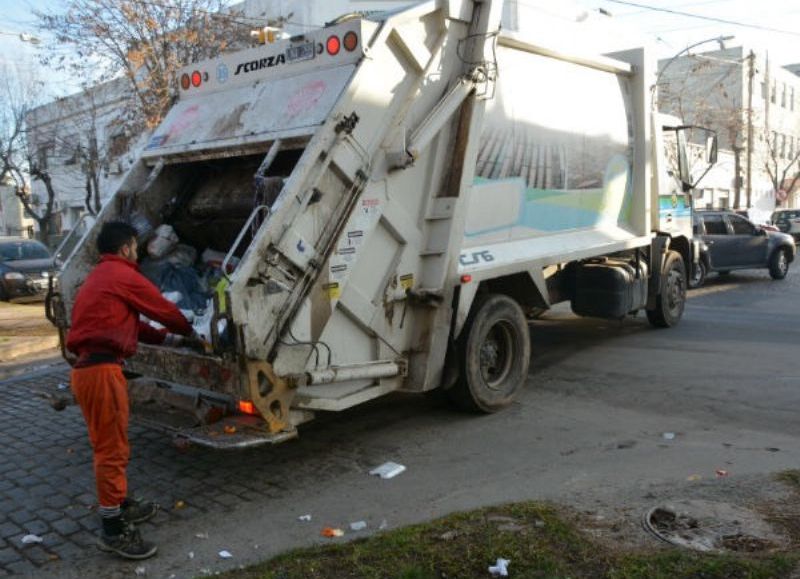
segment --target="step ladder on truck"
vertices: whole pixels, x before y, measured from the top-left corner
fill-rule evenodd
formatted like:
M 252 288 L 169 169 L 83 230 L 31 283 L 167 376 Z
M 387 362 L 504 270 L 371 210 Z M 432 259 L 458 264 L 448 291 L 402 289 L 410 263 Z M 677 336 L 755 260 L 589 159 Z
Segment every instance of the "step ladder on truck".
M 191 65 L 182 70 L 180 96 L 119 188 L 66 261 L 49 309 L 64 336 L 77 289 L 97 259 L 94 244 L 100 226 L 111 219 L 169 225 L 199 253 L 209 248 L 226 254 L 221 267 L 225 280 L 214 293 L 209 354 L 145 344 L 126 364 L 134 417 L 195 443 L 217 448 L 237 448 L 287 440 L 318 411 L 341 411 L 393 391 L 424 392 L 438 389 L 463 408 L 493 413 L 510 403 L 527 378 L 530 353 L 528 314 L 568 300 L 577 315 L 619 318 L 643 309 L 655 326 L 674 326 L 683 314 L 691 242 L 687 236 L 659 232 L 659 186 L 666 167 L 651 87 L 655 69 L 645 48 L 638 47 L 612 54 L 571 53 L 563 40 L 579 38 L 569 23 L 541 20 L 544 33 L 500 30 L 502 1 L 432 0 L 402 10 L 368 18 L 350 18 L 320 30 Z

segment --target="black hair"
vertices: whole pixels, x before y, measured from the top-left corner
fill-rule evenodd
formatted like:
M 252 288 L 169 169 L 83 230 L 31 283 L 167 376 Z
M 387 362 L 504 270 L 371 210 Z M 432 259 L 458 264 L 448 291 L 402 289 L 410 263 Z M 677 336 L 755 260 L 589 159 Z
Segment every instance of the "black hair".
M 123 246 L 132 242 L 137 236 L 137 231 L 134 227 L 127 223 L 119 221 L 112 221 L 104 224 L 97 238 L 97 249 L 100 254 L 116 254 Z

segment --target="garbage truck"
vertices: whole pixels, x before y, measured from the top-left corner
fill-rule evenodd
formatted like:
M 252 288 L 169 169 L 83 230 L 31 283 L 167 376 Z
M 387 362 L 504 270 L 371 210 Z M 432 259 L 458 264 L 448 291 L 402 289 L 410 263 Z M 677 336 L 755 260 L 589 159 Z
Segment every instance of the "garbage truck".
M 542 19 L 542 33 L 501 29 L 502 2 L 495 0 L 432 0 L 391 12 L 343 18 L 323 28 L 186 66 L 179 74 L 180 95 L 116 191 L 68 257 L 48 300 L 48 314 L 65 338 L 76 293 L 97 260 L 95 241 L 103 222 L 122 219 L 136 226 L 142 246 L 166 227 L 184 246 L 182 275 L 194 269 L 202 297 L 193 314 L 205 320 L 209 352 L 142 344 L 126 365 L 133 418 L 199 445 L 225 449 L 280 442 L 297 436 L 297 428 L 318 413 L 340 411 L 393 392 L 440 392 L 459 407 L 488 414 L 508 405 L 526 381 L 531 358 L 529 320 L 557 303 L 568 302 L 576 315 L 618 319 L 643 310 L 652 326 L 668 328 L 678 323 L 685 307 L 687 268 L 693 259 L 691 231 L 661 230 L 660 205 L 667 177 L 662 124 L 653 102 L 655 64 L 645 46 L 600 55 L 577 45 L 577 23 Z M 143 271 L 163 271 L 163 257 L 141 265 Z M 681 195 L 692 187 L 684 161 Z M 683 140 L 673 139 L 680 160 Z

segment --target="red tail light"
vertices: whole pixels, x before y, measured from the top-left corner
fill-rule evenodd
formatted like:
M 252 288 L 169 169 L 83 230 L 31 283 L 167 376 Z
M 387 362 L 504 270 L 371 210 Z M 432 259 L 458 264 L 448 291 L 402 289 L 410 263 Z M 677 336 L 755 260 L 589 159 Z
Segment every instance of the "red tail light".
M 343 43 L 344 47 L 348 52 L 352 52 L 357 48 L 358 44 L 358 37 L 356 33 L 350 30 L 343 38 Z
M 191 83 L 194 87 L 198 87 L 201 85 L 202 81 L 202 76 L 200 72 L 198 71 L 194 71 L 191 76 Z
M 257 415 L 259 414 L 252 401 L 244 400 L 240 400 L 237 405 L 239 412 L 244 414 L 253 415 Z
M 326 46 L 327 51 L 332 57 L 338 54 L 340 50 L 341 46 L 341 42 L 338 36 L 331 36 L 327 39 Z

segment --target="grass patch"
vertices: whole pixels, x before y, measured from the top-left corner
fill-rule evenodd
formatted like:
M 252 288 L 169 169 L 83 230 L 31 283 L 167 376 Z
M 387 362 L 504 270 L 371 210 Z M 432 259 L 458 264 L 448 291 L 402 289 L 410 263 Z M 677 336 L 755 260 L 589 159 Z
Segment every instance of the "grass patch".
M 538 578 L 577 577 L 620 579 L 700 578 L 709 579 L 763 578 L 788 577 L 800 559 L 793 553 L 776 553 L 761 555 L 704 555 L 675 548 L 661 548 L 644 551 L 621 550 L 588 537 L 554 507 L 543 503 L 527 502 L 488 508 L 452 515 L 430 522 L 391 531 L 372 537 L 349 542 L 295 550 L 248 568 L 221 575 L 229 578 L 262 579 L 385 579 L 417 579 L 490 578 L 487 568 L 499 557 L 510 560 L 510 577 Z
M 775 475 L 775 479 L 789 486 L 792 490 L 796 492 L 800 492 L 800 470 L 798 469 L 789 470 L 783 471 Z

